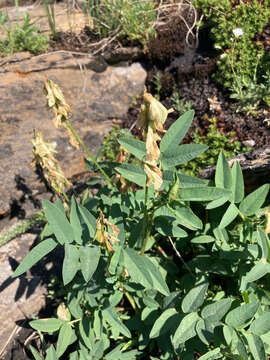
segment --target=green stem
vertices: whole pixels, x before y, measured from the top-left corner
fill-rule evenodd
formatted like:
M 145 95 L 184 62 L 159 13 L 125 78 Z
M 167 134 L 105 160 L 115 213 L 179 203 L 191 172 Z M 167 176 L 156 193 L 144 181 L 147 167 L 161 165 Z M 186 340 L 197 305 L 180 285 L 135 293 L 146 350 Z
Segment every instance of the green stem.
M 68 205 L 70 205 L 70 200 L 67 195 L 65 191 L 61 191 L 61 193 L 64 197 Z
M 131 305 L 135 312 L 136 312 L 137 309 L 136 304 L 133 298 L 129 293 L 128 291 L 124 291 L 124 293 Z
M 146 229 L 148 213 L 147 215 L 147 210 L 148 192 L 148 188 L 146 185 L 145 190 L 144 208 L 144 214 L 143 225 L 142 234 L 143 242 L 142 247 L 140 253 L 142 255 L 144 254 L 147 243 L 148 237 L 148 233 Z
M 106 179 L 109 186 L 114 187 L 114 186 L 109 177 L 98 163 L 94 156 L 91 154 L 87 148 L 84 143 L 81 139 L 78 134 L 75 130 L 70 123 L 68 119 L 66 119 L 66 122 L 67 126 L 71 132 L 77 140 L 82 147 L 85 152 L 89 158 L 96 166 Z

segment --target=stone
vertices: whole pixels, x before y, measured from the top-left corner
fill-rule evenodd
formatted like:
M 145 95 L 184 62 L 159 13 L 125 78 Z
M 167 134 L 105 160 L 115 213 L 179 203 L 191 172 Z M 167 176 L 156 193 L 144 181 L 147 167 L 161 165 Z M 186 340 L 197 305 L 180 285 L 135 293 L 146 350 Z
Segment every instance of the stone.
M 112 126 L 114 121 L 119 122 L 123 121 L 126 115 L 132 99 L 143 91 L 146 77 L 146 72 L 138 62 L 128 66 L 109 66 L 102 57 L 94 57 L 87 54 L 58 51 L 31 57 L 25 52 L 21 58 L 18 54 L 1 60 L 0 77 L 0 209 L 0 215 L 5 216 L 14 209 L 23 209 L 22 217 L 31 215 L 35 209 L 39 207 L 39 201 L 34 201 L 47 190 L 41 183 L 30 164 L 32 157 L 32 149 L 31 140 L 34 129 L 42 132 L 45 140 L 53 142 L 58 153 L 58 157 L 66 177 L 70 178 L 86 171 L 83 160 L 85 155 L 82 151 L 78 151 L 70 146 L 67 135 L 64 129 L 55 129 L 52 121 L 53 115 L 52 111 L 46 108 L 46 99 L 43 91 L 44 81 L 49 78 L 60 86 L 67 102 L 72 108 L 73 115 L 70 121 L 81 137 L 90 151 L 94 154 L 101 144 L 104 136 Z M 25 209 L 28 203 L 30 209 Z
M 242 169 L 245 186 L 245 190 L 249 193 L 255 190 L 259 187 L 265 184 L 270 182 L 270 146 L 264 146 L 264 147 L 252 150 L 242 154 L 240 154 L 227 160 L 231 167 L 235 161 L 238 161 Z M 216 166 L 208 166 L 200 171 L 200 177 L 207 179 L 213 179 L 215 175 Z

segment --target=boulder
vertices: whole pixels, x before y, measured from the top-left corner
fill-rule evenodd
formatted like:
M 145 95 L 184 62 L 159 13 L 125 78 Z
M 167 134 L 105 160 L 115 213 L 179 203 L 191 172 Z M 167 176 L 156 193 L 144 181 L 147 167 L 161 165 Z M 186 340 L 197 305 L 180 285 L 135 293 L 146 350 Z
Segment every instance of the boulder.
M 52 111 L 46 108 L 46 99 L 43 91 L 44 81 L 49 78 L 60 86 L 66 99 L 73 112 L 71 122 L 91 152 L 95 153 L 101 144 L 104 136 L 112 126 L 113 122 L 120 122 L 125 119 L 131 99 L 143 91 L 146 76 L 146 72 L 139 63 L 120 66 L 109 66 L 102 57 L 94 57 L 87 54 L 58 51 L 33 57 L 28 52 L 1 59 L 0 64 L 0 191 L 0 215 L 5 216 L 14 209 L 22 210 L 22 217 L 29 215 L 40 205 L 36 198 L 46 190 L 39 180 L 30 164 L 32 157 L 32 150 L 31 139 L 33 135 L 33 130 L 42 131 L 45 140 L 53 142 L 63 170 L 68 178 L 84 172 L 83 152 L 75 150 L 70 146 L 66 132 L 62 129 L 55 129 L 52 121 L 53 115 Z
M 255 149 L 242 154 L 240 154 L 228 160 L 230 166 L 232 166 L 235 161 L 238 161 L 241 167 L 243 174 L 245 184 L 245 188 L 247 192 L 251 192 L 260 186 L 270 182 L 270 146 L 266 146 L 261 148 Z M 202 178 L 209 179 L 214 178 L 215 174 L 216 166 L 209 166 L 199 172 Z

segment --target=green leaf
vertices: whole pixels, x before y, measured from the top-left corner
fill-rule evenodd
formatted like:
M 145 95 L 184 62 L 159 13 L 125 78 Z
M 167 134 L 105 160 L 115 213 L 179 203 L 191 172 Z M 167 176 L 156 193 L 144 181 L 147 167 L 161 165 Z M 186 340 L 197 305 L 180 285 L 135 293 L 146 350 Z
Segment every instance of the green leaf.
M 80 246 L 79 250 L 79 254 L 81 266 L 81 271 L 86 282 L 88 282 L 92 277 L 98 266 L 99 261 L 100 257 L 100 248 L 97 246 Z
M 80 219 L 79 211 L 77 202 L 73 194 L 71 201 L 70 218 L 70 222 L 73 229 L 75 241 L 79 244 L 82 244 L 82 227 Z
M 187 188 L 181 189 L 180 194 L 179 194 L 181 199 L 185 201 L 209 201 L 217 199 L 224 197 L 228 197 L 231 195 L 231 191 L 227 189 L 223 189 L 214 187 L 198 187 L 194 188 Z
M 231 203 L 224 214 L 219 225 L 220 228 L 224 228 L 226 227 L 238 216 L 239 212 L 238 208 L 232 203 Z
M 216 322 L 222 319 L 223 317 L 231 307 L 232 299 L 226 298 L 228 299 L 222 299 L 217 301 L 212 304 L 206 305 L 203 309 L 201 313 L 202 318 L 208 320 L 212 322 Z
M 242 171 L 240 165 L 238 161 L 235 161 L 233 164 L 231 172 L 232 176 L 232 187 L 231 185 L 232 194 L 231 201 L 234 203 L 239 203 L 243 200 L 244 196 L 244 183 Z
M 114 252 L 111 258 L 110 262 L 109 267 L 108 269 L 110 274 L 115 274 L 117 266 L 118 266 L 120 259 L 120 258 L 122 254 L 122 246 L 115 246 Z
M 200 235 L 202 236 L 193 237 L 195 238 L 191 239 L 191 243 L 199 244 L 215 242 L 215 238 L 211 236 L 207 235 Z
M 260 245 L 262 252 L 261 258 L 264 259 L 268 259 L 269 250 L 270 246 L 268 236 L 260 229 L 258 229 L 256 235 L 258 244 Z
M 57 342 L 56 353 L 58 357 L 61 357 L 64 353 L 70 344 L 71 345 L 76 339 L 75 333 L 74 331 L 69 323 L 64 323 L 61 327 L 59 333 Z
M 208 184 L 204 180 L 191 176 L 186 175 L 181 173 L 178 173 L 179 180 L 180 180 L 179 186 L 180 190 L 182 188 L 203 187 L 206 187 L 207 185 Z M 166 173 L 165 171 L 163 174 L 163 181 L 164 179 L 164 173 Z M 173 182 L 173 179 L 172 180 Z
M 177 311 L 173 308 L 169 308 L 163 312 L 155 322 L 151 330 L 149 337 L 151 338 L 155 338 L 169 331 L 171 327 L 170 322 L 171 319 L 178 315 Z
M 252 334 L 247 334 L 246 332 L 245 336 L 248 342 L 249 348 L 251 353 L 256 360 L 266 360 L 267 358 L 265 351 L 263 342 L 259 336 Z
M 160 143 L 160 149 L 161 153 L 165 154 L 167 152 L 172 152 L 179 144 L 184 137 L 188 130 L 192 122 L 194 116 L 194 112 L 193 110 L 185 113 L 174 122 L 170 127 L 163 137 Z
M 143 187 L 146 183 L 146 175 L 142 168 L 138 166 L 130 164 L 121 164 L 120 166 L 116 167 L 116 171 L 126 179 L 138 185 Z
M 117 314 L 113 308 L 109 307 L 102 311 L 103 315 L 103 318 L 113 327 L 117 328 L 119 332 L 123 334 L 125 336 L 131 338 L 131 334 L 129 330 L 119 319 Z
M 265 259 L 261 259 L 245 276 L 245 281 L 248 282 L 253 282 L 261 278 L 268 273 L 270 273 L 270 265 Z
M 56 360 L 58 359 L 55 349 L 53 345 L 51 345 L 46 351 L 46 355 L 45 360 Z
M 130 137 L 120 137 L 122 138 L 118 139 L 119 144 L 122 146 L 129 152 L 142 161 L 145 160 L 146 154 L 146 145 L 144 142 L 134 138 Z
M 79 330 L 80 336 L 81 336 L 85 346 L 87 346 L 88 349 L 92 350 L 94 342 L 94 335 L 93 331 L 91 328 L 90 320 L 89 317 L 84 316 L 82 320 L 79 323 Z M 93 338 L 93 341 L 90 340 L 92 340 Z
M 162 154 L 161 158 L 162 166 L 168 168 L 172 167 L 186 163 L 199 155 L 209 148 L 205 145 L 199 144 L 186 144 L 177 147 L 171 150 L 171 152 L 167 151 L 165 152 L 167 153 Z
M 202 222 L 199 217 L 196 216 L 191 209 L 183 206 L 178 206 L 175 208 L 170 207 L 172 206 L 167 205 L 168 210 L 174 215 L 180 224 L 192 230 L 198 229 L 202 229 L 203 225 Z
M 34 347 L 30 345 L 29 347 L 32 353 L 32 356 L 33 354 L 35 360 L 43 360 L 43 358 L 39 353 Z
M 155 228 L 159 233 L 165 236 L 178 237 L 187 237 L 188 235 L 185 231 L 178 226 L 177 225 L 173 220 L 172 222 L 170 217 L 162 216 L 156 216 L 154 220 Z
M 188 314 L 185 316 L 183 318 L 173 337 L 173 338 L 172 342 L 175 348 L 178 348 L 180 344 L 184 344 L 186 341 L 195 336 L 196 336 L 196 332 L 195 329 L 197 321 L 200 319 L 197 313 L 195 312 L 191 312 L 193 313 Z
M 153 263 L 154 259 L 151 261 L 147 256 L 143 256 L 143 260 L 145 265 L 145 268 L 149 273 L 152 279 L 154 289 L 157 290 L 164 295 L 167 296 L 171 293 L 170 292 L 167 285 L 160 272 L 157 266 Z
M 193 288 L 187 293 L 183 299 L 182 304 L 182 309 L 184 313 L 190 313 L 195 311 L 201 306 L 204 301 L 205 296 L 208 288 L 208 282 L 204 281 L 202 281 Z
M 72 281 L 78 270 L 80 270 L 79 256 L 79 252 L 75 245 L 67 244 L 66 242 L 65 247 L 65 255 L 63 263 L 62 271 L 63 281 L 64 285 L 66 285 L 71 281 Z
M 82 217 L 84 221 L 87 226 L 89 233 L 90 237 L 94 238 L 96 230 L 96 219 L 90 212 L 87 208 L 79 204 L 78 203 L 78 207 L 80 214 Z
M 16 269 L 12 276 L 13 278 L 18 276 L 24 273 L 25 272 L 45 256 L 50 252 L 58 245 L 57 242 L 50 238 L 47 239 L 42 241 L 31 250 L 26 256 L 23 260 L 22 262 Z
M 270 332 L 270 312 L 267 312 L 255 319 L 252 323 L 249 329 L 249 331 L 256 335 L 260 336 L 267 333 L 269 330 Z
M 66 216 L 58 207 L 47 200 L 43 200 L 42 204 L 44 208 L 45 214 L 48 220 L 49 225 L 51 229 L 54 233 L 58 242 L 63 245 L 65 243 L 70 243 L 74 240 L 74 236 L 72 227 L 66 217 Z
M 208 210 L 216 208 L 221 206 L 226 203 L 229 199 L 229 196 L 225 196 L 227 197 L 222 197 L 216 200 L 214 200 L 207 204 L 206 209 Z
M 215 183 L 216 187 L 229 189 L 231 188 L 232 180 L 231 171 L 228 163 L 223 152 L 220 152 L 219 155 L 216 168 L 215 179 Z
M 47 332 L 49 333 L 54 332 L 59 330 L 61 326 L 65 323 L 65 321 L 57 318 L 47 318 L 45 319 L 33 320 L 29 322 L 29 325 L 34 329 L 43 332 Z
M 144 287 L 148 288 L 152 288 L 153 284 L 152 278 L 147 269 L 145 269 L 144 256 L 139 255 L 135 250 L 128 248 L 124 250 L 123 249 L 124 257 L 124 264 L 132 281 L 133 281 L 138 284 L 142 284 Z
M 223 355 L 220 351 L 220 348 L 214 348 L 216 349 L 212 350 L 209 351 L 205 354 L 198 359 L 200 360 L 212 360 L 219 359 L 224 356 Z
M 227 315 L 225 319 L 226 324 L 232 327 L 237 328 L 241 328 L 247 324 L 253 317 L 257 311 L 259 306 L 259 302 L 252 302 L 254 303 L 250 303 L 242 305 L 230 311 Z
M 247 196 L 240 204 L 239 210 L 246 216 L 250 216 L 255 214 L 261 207 L 265 201 L 267 195 L 269 190 L 269 184 L 265 184 L 260 187 Z

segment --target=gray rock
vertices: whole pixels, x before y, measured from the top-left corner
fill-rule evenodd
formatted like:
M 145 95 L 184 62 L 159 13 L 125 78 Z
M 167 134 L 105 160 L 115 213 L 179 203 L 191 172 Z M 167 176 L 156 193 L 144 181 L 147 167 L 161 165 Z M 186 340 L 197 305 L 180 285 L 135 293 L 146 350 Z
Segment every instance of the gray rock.
M 146 72 L 139 63 L 134 63 L 130 66 L 119 67 L 110 67 L 102 58 L 98 58 L 85 54 L 79 54 L 63 51 L 51 53 L 29 58 L 29 54 L 23 53 L 22 57 L 15 55 L 1 60 L 0 77 L 0 177 L 0 215 L 4 216 L 9 213 L 14 206 L 24 208 L 26 202 L 30 203 L 29 209 L 24 210 L 25 215 L 29 215 L 35 208 L 35 196 L 46 190 L 39 180 L 30 164 L 32 157 L 32 146 L 30 141 L 33 135 L 33 130 L 42 131 L 44 138 L 48 141 L 53 141 L 56 147 L 62 168 L 68 178 L 85 171 L 83 163 L 84 154 L 71 148 L 64 129 L 55 129 L 52 122 L 53 115 L 51 111 L 46 108 L 46 99 L 43 92 L 43 84 L 46 79 L 51 79 L 60 86 L 68 103 L 72 107 L 73 114 L 71 121 L 74 127 L 85 142 L 90 151 L 95 153 L 102 142 L 103 137 L 110 129 L 113 121 L 120 121 L 124 120 L 130 103 L 133 97 L 142 92 L 146 77 Z

